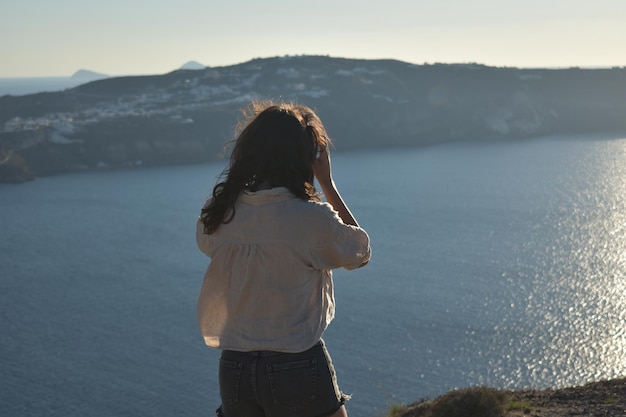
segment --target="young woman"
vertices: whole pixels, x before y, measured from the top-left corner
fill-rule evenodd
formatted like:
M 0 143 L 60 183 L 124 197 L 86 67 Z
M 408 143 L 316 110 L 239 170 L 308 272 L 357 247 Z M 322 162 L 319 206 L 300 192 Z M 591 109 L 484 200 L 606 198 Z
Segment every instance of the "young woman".
M 330 142 L 320 119 L 309 107 L 291 104 L 253 103 L 245 114 L 244 127 L 235 142 L 229 165 L 204 206 L 197 224 L 197 244 L 211 260 L 205 275 L 198 303 L 198 323 L 207 345 L 222 350 L 219 371 L 221 405 L 216 412 L 219 417 L 312 417 L 347 416 L 344 404 L 348 398 L 338 388 L 334 368 L 321 336 L 334 316 L 333 268 L 355 269 L 366 264 L 370 257 L 369 236 L 359 225 L 344 202 L 334 183 L 328 147 Z M 322 202 L 314 186 L 314 177 L 318 180 L 327 202 Z

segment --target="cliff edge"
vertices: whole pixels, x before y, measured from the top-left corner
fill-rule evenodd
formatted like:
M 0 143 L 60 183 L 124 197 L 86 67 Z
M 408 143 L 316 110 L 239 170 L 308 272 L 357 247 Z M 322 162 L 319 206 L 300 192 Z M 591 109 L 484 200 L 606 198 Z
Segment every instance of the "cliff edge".
M 509 391 L 503 391 L 486 388 L 470 388 L 448 393 L 434 400 L 423 401 L 404 407 L 396 407 L 389 413 L 387 417 L 519 417 L 523 416 L 538 417 L 570 417 L 574 416 L 597 417 L 624 417 L 626 413 L 626 378 L 591 383 L 583 386 L 558 389 Z

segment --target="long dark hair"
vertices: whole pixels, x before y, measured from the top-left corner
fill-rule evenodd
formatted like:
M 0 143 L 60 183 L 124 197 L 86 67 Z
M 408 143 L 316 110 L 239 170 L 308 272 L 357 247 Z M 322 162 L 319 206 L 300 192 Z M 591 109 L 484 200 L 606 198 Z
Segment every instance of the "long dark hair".
M 328 147 L 330 142 L 322 122 L 311 108 L 291 103 L 252 102 L 249 107 L 242 111 L 243 118 L 238 127 L 240 131 L 231 154 L 229 167 L 225 169 L 213 190 L 211 202 L 201 211 L 201 219 L 204 224 L 204 233 L 212 234 L 223 224 L 229 223 L 235 215 L 235 204 L 238 197 L 243 190 L 257 191 L 259 186 L 286 187 L 297 197 L 306 200 L 319 200 L 319 194 L 315 191 L 313 165 L 319 151 Z

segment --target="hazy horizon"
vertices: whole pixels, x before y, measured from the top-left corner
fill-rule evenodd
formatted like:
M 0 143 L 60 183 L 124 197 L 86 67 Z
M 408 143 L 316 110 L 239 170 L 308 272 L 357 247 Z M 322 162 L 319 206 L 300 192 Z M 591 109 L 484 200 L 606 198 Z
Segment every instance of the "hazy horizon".
M 100 74 L 106 77 L 121 77 L 132 76 L 155 75 L 161 75 L 173 71 L 179 70 L 185 63 L 178 66 L 172 66 L 172 69 L 161 73 L 151 72 L 132 74 L 104 74 L 96 69 L 86 68 L 80 68 L 69 74 L 61 75 L 11 76 L 0 76 L 0 79 L 5 80 L 25 81 L 28 80 L 65 80 L 70 79 L 79 71 L 87 71 Z M 387 59 L 402 61 L 407 63 L 416 65 L 433 64 L 455 65 L 472 64 L 482 65 L 494 67 L 529 69 L 545 69 L 554 70 L 571 68 L 594 69 L 626 68 L 626 65 L 598 66 L 582 66 L 578 65 L 564 66 L 530 66 L 526 67 L 520 66 L 494 66 L 478 62 L 428 62 L 418 63 L 405 61 L 393 58 L 378 58 L 382 60 Z M 254 59 L 268 59 L 280 57 L 281 56 L 270 56 L 266 57 L 259 57 L 251 58 L 247 60 L 230 64 L 215 66 L 211 66 L 205 65 L 206 68 L 213 68 L 234 66 L 248 62 Z M 337 56 L 330 56 L 330 58 L 343 59 L 353 59 L 376 60 L 376 58 L 360 58 Z M 189 60 L 194 62 L 203 63 L 193 60 Z M 312 55 L 301 55 L 304 56 L 314 56 Z

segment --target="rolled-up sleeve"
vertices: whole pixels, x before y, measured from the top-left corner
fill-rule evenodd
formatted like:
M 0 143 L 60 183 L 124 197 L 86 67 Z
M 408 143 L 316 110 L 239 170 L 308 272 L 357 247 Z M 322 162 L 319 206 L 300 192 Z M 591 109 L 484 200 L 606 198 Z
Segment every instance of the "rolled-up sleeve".
M 320 245 L 314 255 L 314 267 L 321 269 L 330 269 L 343 268 L 350 270 L 358 268 L 366 264 L 369 260 L 371 256 L 370 238 L 365 230 L 359 227 L 344 224 L 336 215 L 333 221 L 326 230 Z

